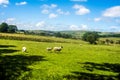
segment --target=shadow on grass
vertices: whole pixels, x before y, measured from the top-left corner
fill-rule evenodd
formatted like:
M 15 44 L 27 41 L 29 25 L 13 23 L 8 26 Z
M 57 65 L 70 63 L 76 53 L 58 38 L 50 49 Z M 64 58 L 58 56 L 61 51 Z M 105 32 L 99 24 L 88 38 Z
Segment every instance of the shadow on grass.
M 13 47 L 17 47 L 13 45 L 0 45 L 0 48 L 6 48 Z
M 8 53 L 13 53 L 18 51 L 20 50 L 9 49 L 9 47 L 17 47 L 13 45 L 0 45 L 0 80 L 18 80 L 19 77 L 22 76 L 21 78 L 23 78 L 20 80 L 27 80 L 27 78 L 30 78 L 30 73 L 32 69 L 28 68 L 28 66 L 38 61 L 46 61 L 46 59 L 44 59 L 44 56 L 38 56 L 32 55 L 34 56 L 24 55 L 2 55 Z M 26 73 L 28 74 L 25 74 Z
M 4 53 L 12 53 L 20 51 L 21 50 L 9 49 L 9 47 L 17 47 L 13 45 L 0 45 L 0 55 Z
M 85 62 L 87 63 L 78 63 L 80 64 L 84 64 L 83 70 L 84 69 L 88 70 L 89 73 L 85 72 L 76 71 L 70 72 L 73 74 L 69 75 L 68 75 L 63 76 L 69 80 L 120 80 L 120 64 L 113 64 L 105 63 L 101 64 L 89 62 Z M 104 71 L 114 72 L 118 74 L 119 75 L 109 75 L 99 74 L 91 73 L 95 70 L 99 70 Z
M 0 49 L 0 54 L 7 53 L 12 53 L 20 51 L 20 50 L 8 49 Z
M 115 64 L 105 63 L 101 64 L 89 62 L 87 62 L 82 64 L 86 64 L 84 66 L 84 68 L 90 71 L 93 71 L 95 69 L 106 71 L 115 72 L 119 73 L 120 71 L 120 64 Z
M 17 55 L 9 56 L 11 55 L 7 56 L 9 55 L 3 56 L 1 54 L 0 59 L 0 80 L 17 80 L 18 77 L 22 75 L 23 77 L 23 73 L 27 71 L 30 71 L 31 69 L 27 67 L 27 66 L 32 64 L 37 61 L 46 61 L 43 56 L 31 56 Z M 30 73 L 29 75 L 24 75 L 23 79 L 22 80 L 24 80 L 25 77 L 26 79 L 26 76 L 29 76 L 30 78 Z

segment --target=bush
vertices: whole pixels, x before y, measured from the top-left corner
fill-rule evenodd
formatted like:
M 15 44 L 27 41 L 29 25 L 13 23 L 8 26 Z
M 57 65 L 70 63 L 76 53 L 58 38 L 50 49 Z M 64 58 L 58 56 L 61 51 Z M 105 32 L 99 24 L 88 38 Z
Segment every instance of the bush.
M 82 37 L 83 40 L 89 42 L 91 44 L 96 44 L 97 39 L 98 41 L 99 36 L 97 32 L 86 32 Z

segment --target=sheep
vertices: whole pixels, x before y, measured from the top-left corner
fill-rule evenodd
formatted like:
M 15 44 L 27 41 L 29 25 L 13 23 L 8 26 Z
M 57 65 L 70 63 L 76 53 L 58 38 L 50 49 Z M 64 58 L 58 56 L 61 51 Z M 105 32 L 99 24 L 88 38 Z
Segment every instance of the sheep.
M 82 46 L 82 44 L 79 45 Z
M 53 47 L 53 51 L 56 52 L 60 52 L 62 50 L 63 46 L 59 46 L 61 47 Z
M 46 51 L 52 51 L 52 49 L 54 48 L 50 47 L 45 48 L 48 50 Z
M 27 48 L 26 47 L 22 47 L 22 52 L 26 52 Z

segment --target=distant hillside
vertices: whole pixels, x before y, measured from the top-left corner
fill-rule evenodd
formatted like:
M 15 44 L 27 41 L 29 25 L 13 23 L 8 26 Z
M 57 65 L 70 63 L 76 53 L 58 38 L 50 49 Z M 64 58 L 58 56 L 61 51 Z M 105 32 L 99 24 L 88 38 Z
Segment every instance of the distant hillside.
M 75 38 L 80 39 L 83 35 L 85 33 L 90 31 L 86 31 L 78 30 L 76 31 L 59 31 L 62 33 L 69 34 L 73 36 L 73 38 Z
M 26 30 L 25 32 L 29 34 L 32 34 L 45 36 L 53 36 L 55 33 L 55 31 L 51 31 L 39 30 Z
M 37 35 L 44 36 L 52 36 L 59 37 L 68 38 L 81 39 L 81 37 L 82 37 L 84 33 L 88 32 L 92 32 L 90 31 L 85 31 L 81 30 L 75 31 L 52 31 L 38 30 L 26 30 L 24 31 L 26 35 L 27 34 Z M 98 32 L 98 33 L 100 36 L 101 37 L 120 37 L 120 32 Z
M 71 37 L 69 38 L 75 38 L 80 39 L 84 33 L 89 32 L 87 31 L 51 31 L 37 30 L 29 30 L 25 31 L 26 33 L 27 34 L 41 35 L 44 36 L 57 36 L 59 32 L 61 35 L 66 35 Z M 58 38 L 60 36 L 59 34 Z
M 101 32 L 99 33 L 100 37 L 119 37 L 120 39 L 120 32 Z

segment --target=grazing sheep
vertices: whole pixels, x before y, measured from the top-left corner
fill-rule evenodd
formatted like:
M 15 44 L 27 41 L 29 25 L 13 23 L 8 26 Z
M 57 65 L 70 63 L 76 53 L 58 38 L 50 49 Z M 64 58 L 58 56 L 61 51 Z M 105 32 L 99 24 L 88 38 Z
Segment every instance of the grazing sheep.
M 55 52 L 60 52 L 62 50 L 63 46 L 59 46 L 61 47 L 54 47 L 53 50 Z
M 26 52 L 27 48 L 26 47 L 22 47 L 22 52 Z
M 82 44 L 79 45 L 82 46 Z
M 52 51 L 52 49 L 54 48 L 50 47 L 45 48 L 48 50 L 46 51 Z

